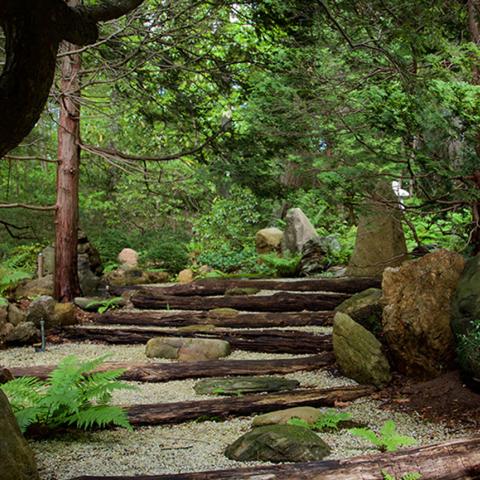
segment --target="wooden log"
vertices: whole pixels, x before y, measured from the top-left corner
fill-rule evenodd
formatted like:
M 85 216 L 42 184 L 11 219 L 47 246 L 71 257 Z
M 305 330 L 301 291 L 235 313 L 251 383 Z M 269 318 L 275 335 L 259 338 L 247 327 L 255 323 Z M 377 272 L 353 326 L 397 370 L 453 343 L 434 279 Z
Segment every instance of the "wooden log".
M 148 364 L 133 364 L 121 362 L 107 362 L 95 371 L 103 371 L 121 368 L 126 370 L 120 378 L 126 381 L 149 382 L 164 382 L 194 378 L 202 378 L 227 376 L 286 374 L 301 371 L 307 371 L 318 370 L 334 363 L 335 359 L 332 352 L 328 352 L 318 355 L 288 359 L 266 360 L 216 360 L 193 362 Z M 36 366 L 34 367 L 14 367 L 10 369 L 11 377 L 30 376 L 46 379 L 56 366 Z
M 123 287 L 111 287 L 110 291 L 116 295 L 121 294 L 127 290 L 139 290 L 146 289 L 153 294 L 158 295 L 168 295 L 187 296 L 198 295 L 202 296 L 219 295 L 223 295 L 228 289 L 235 288 L 256 288 L 264 290 L 290 291 L 307 292 L 337 292 L 353 294 L 372 287 L 381 288 L 381 281 L 375 278 L 361 277 L 345 277 L 343 278 L 329 278 L 295 279 L 288 280 L 284 279 L 210 279 L 199 280 L 188 284 L 179 284 L 171 286 L 153 286 L 143 285 Z
M 273 329 L 265 330 L 249 330 L 217 329 L 211 331 L 191 332 L 180 331 L 173 329 L 167 329 L 131 327 L 115 328 L 84 326 L 76 326 L 72 327 L 64 327 L 61 331 L 61 336 L 75 341 L 91 340 L 114 344 L 131 344 L 146 343 L 150 338 L 164 336 L 188 337 L 221 339 L 229 342 L 232 348 L 249 351 L 271 353 L 313 354 L 332 350 L 332 340 L 330 334 L 317 334 L 295 330 L 277 330 Z
M 382 472 L 390 474 L 393 478 L 400 479 L 407 473 L 414 472 L 421 474 L 421 480 L 480 480 L 480 435 L 470 438 L 458 439 L 432 445 L 403 450 L 393 453 L 385 453 L 373 455 L 366 455 L 334 461 L 326 461 L 254 467 L 216 471 L 144 476 L 110 476 L 106 477 L 88 476 L 77 477 L 71 480 L 224 480 L 228 479 L 235 480 L 382 480 L 386 477 Z
M 314 311 L 325 310 L 332 310 L 349 297 L 349 294 L 333 292 L 305 293 L 280 292 L 270 295 L 226 296 L 189 296 L 157 295 L 147 290 L 136 292 L 130 299 L 136 308 L 147 309 L 211 310 L 217 308 L 233 308 L 239 310 L 262 312 L 290 312 L 306 310 Z
M 372 387 L 356 386 L 325 389 L 307 389 L 265 394 L 254 394 L 231 398 L 231 397 L 207 400 L 138 405 L 127 407 L 128 416 L 131 424 L 136 426 L 181 423 L 205 417 L 216 417 L 225 418 L 231 416 L 237 416 L 250 415 L 257 412 L 266 412 L 298 406 L 332 406 L 337 402 L 348 402 L 373 393 L 376 390 Z
M 230 315 L 220 315 L 206 311 L 159 311 L 137 310 L 113 310 L 95 318 L 96 322 L 102 324 L 112 324 L 146 326 L 179 327 L 194 325 L 204 325 L 208 324 L 221 327 L 240 328 L 259 328 L 305 326 L 328 326 L 333 324 L 334 311 L 292 312 L 288 313 L 280 312 L 276 313 L 260 312 L 240 312 Z

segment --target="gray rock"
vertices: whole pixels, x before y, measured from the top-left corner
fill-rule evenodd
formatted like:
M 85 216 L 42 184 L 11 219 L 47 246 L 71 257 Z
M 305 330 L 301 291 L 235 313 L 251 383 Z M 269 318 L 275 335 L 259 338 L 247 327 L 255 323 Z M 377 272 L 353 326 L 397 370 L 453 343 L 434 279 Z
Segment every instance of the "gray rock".
M 340 368 L 346 376 L 362 384 L 372 384 L 379 387 L 388 383 L 391 379 L 390 367 L 388 361 L 383 352 L 381 343 L 377 340 L 373 334 L 357 323 L 352 320 L 349 316 L 343 313 L 337 312 L 334 319 L 333 334 L 333 346 L 335 357 Z
M 216 359 L 230 355 L 231 349 L 230 344 L 226 341 L 215 339 L 192 338 L 184 337 L 157 337 L 149 340 L 146 345 L 146 356 L 150 358 L 158 358 L 177 359 L 181 361 L 196 361 Z
M 445 250 L 439 250 L 416 260 L 405 262 L 401 267 L 385 269 L 382 285 L 384 309 L 382 322 L 385 339 L 395 368 L 409 376 L 425 379 L 430 379 L 453 367 L 455 352 L 454 340 L 451 328 L 451 306 L 454 294 L 464 267 L 464 260 L 461 255 Z
M 302 249 L 306 242 L 314 238 L 319 238 L 312 224 L 300 208 L 293 208 L 288 211 L 285 218 L 286 226 L 282 243 L 282 251 L 289 251 L 292 253 L 301 253 Z
M 322 413 L 320 409 L 312 407 L 306 406 L 304 407 L 296 407 L 270 412 L 262 415 L 258 415 L 254 417 L 252 424 L 254 426 L 274 425 L 281 424 L 286 424 L 293 418 L 298 418 L 305 421 L 310 424 L 314 423 Z
M 354 320 L 372 333 L 382 342 L 382 322 L 383 306 L 381 302 L 382 296 L 382 289 L 370 288 L 362 292 L 355 294 L 335 308 L 335 311 L 347 314 Z
M 52 327 L 73 325 L 78 323 L 76 317 L 75 307 L 73 303 L 56 303 L 54 307 L 53 316 L 47 321 L 47 326 L 51 328 Z
M 50 296 L 42 295 L 31 303 L 28 308 L 27 312 L 26 321 L 31 322 L 36 325 L 34 326 L 40 327 L 40 322 L 42 319 L 45 323 L 45 327 L 49 327 L 54 313 L 56 301 Z
M 8 320 L 13 326 L 17 326 L 17 325 L 26 321 L 26 312 L 14 304 L 10 304 L 8 308 Z
M 380 277 L 386 267 L 398 266 L 407 259 L 407 249 L 402 224 L 402 211 L 399 205 L 398 200 L 389 184 L 379 183 L 372 197 L 366 204 L 358 226 L 356 241 L 354 251 L 349 263 L 347 271 L 347 276 L 367 276 Z
M 33 453 L 20 431 L 18 425 L 7 398 L 4 393 L 0 389 L 0 454 L 1 476 L 2 480 L 39 480 L 39 477 Z
M 281 462 L 302 462 L 317 461 L 322 459 L 330 453 L 330 447 L 317 435 L 309 429 L 290 425 L 270 425 L 256 428 L 242 436 L 226 449 L 225 454 L 229 459 L 240 461 L 268 461 L 276 463 Z
M 293 390 L 299 386 L 299 382 L 295 380 L 290 380 L 280 377 L 236 377 L 234 378 L 217 378 L 200 380 L 194 387 L 195 392 L 199 394 L 210 394 L 233 395 L 253 393 L 269 392 L 288 391 Z
M 258 231 L 255 236 L 256 250 L 260 254 L 264 254 L 272 252 L 279 253 L 281 252 L 281 246 L 284 234 L 280 229 L 273 227 L 269 228 L 265 228 Z
M 42 250 L 41 255 L 43 255 L 44 269 L 44 275 L 50 275 L 54 274 L 55 268 L 55 248 L 52 246 L 47 246 Z
M 88 296 L 93 296 L 98 295 L 101 290 L 105 288 L 100 277 L 99 277 L 91 270 L 91 266 L 89 260 L 88 254 L 79 254 L 77 260 L 78 274 L 80 286 L 83 295 Z
M 327 256 L 327 252 L 319 236 L 309 240 L 302 246 L 302 257 L 299 264 L 299 271 L 301 276 L 309 276 L 322 273 L 326 270 L 328 263 Z
M 23 284 L 19 285 L 15 291 L 15 297 L 18 299 L 27 298 L 31 299 L 40 296 L 44 295 L 53 296 L 54 290 L 54 280 L 53 275 L 47 275 L 47 276 L 22 283 Z
M 32 344 L 38 341 L 39 337 L 39 331 L 36 327 L 33 322 L 26 321 L 26 322 L 21 323 L 15 327 L 13 329 L 7 336 L 5 340 L 7 344 L 16 345 Z

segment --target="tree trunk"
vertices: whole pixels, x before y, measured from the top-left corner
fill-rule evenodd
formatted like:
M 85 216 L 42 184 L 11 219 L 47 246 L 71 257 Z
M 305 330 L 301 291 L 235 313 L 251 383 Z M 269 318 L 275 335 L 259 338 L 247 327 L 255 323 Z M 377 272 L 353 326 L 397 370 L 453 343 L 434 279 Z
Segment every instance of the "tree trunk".
M 181 423 L 194 420 L 200 417 L 213 416 L 224 418 L 234 415 L 239 416 L 249 415 L 259 412 L 266 412 L 300 406 L 326 406 L 333 407 L 336 402 L 349 402 L 373 393 L 376 388 L 364 386 L 354 386 L 320 389 L 308 389 L 266 394 L 252 394 L 239 397 L 229 398 L 224 397 L 210 400 L 189 401 L 153 404 L 137 405 L 127 407 L 128 416 L 131 424 L 136 426 Z
M 61 80 L 60 117 L 58 133 L 57 199 L 57 206 L 55 223 L 56 227 L 55 258 L 55 285 L 54 294 L 57 301 L 68 302 L 80 295 L 80 289 L 77 268 L 78 202 L 80 157 L 79 138 L 80 128 L 80 79 L 81 57 L 79 52 L 63 57 L 61 63 Z M 75 45 L 65 42 L 61 45 L 61 51 L 75 50 Z M 80 4 L 80 0 L 68 0 L 67 4 L 71 7 L 76 7 Z
M 193 362 L 148 364 L 132 364 L 120 362 L 107 362 L 94 371 L 104 371 L 121 368 L 126 370 L 120 378 L 125 381 L 148 382 L 164 382 L 194 378 L 202 378 L 228 376 L 286 374 L 301 371 L 308 371 L 319 370 L 333 364 L 335 360 L 332 352 L 307 357 L 271 360 L 213 360 Z M 6 378 L 11 379 L 22 376 L 33 376 L 45 380 L 56 366 L 35 366 L 33 367 L 23 367 L 6 369 Z M 2 377 L 0 367 L 0 384 Z
M 291 464 L 284 464 L 272 466 L 261 466 L 227 470 L 145 476 L 110 476 L 106 477 L 88 476 L 77 477 L 71 480 L 230 480 L 367 480 L 384 480 L 388 474 L 397 479 L 403 478 L 409 472 L 420 474 L 422 480 L 480 480 L 480 437 L 473 438 L 453 440 L 438 444 L 410 449 L 405 449 L 395 453 L 367 455 L 339 460 Z

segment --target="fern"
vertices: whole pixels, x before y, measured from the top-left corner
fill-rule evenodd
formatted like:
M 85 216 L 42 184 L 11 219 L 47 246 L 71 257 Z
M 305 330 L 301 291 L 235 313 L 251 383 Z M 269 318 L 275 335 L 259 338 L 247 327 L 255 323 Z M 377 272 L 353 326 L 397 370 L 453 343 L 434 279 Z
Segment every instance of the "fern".
M 364 438 L 369 441 L 381 451 L 393 452 L 398 450 L 399 446 L 407 446 L 416 444 L 416 441 L 412 437 L 399 435 L 396 429 L 395 421 L 388 420 L 383 426 L 378 435 L 372 430 L 368 428 L 354 428 L 349 431 L 354 435 Z
M 318 431 L 338 430 L 339 424 L 342 422 L 347 421 L 351 419 L 351 414 L 346 412 L 337 412 L 331 409 L 320 415 L 314 423 L 309 423 L 306 421 L 295 417 L 289 420 L 288 424 L 292 425 L 299 426 L 313 430 Z
M 420 480 L 423 476 L 421 473 L 417 472 L 408 472 L 400 477 L 400 480 Z M 382 470 L 382 474 L 383 480 L 397 480 L 397 476 L 396 478 L 395 476 L 390 474 L 384 470 Z
M 80 429 L 88 429 L 95 426 L 101 428 L 111 424 L 126 428 L 131 428 L 125 411 L 119 407 L 108 405 L 115 390 L 136 388 L 117 380 L 125 370 L 121 369 L 97 372 L 93 372 L 104 362 L 106 356 L 81 363 L 75 356 L 68 356 L 62 360 L 56 369 L 49 375 L 48 380 L 44 382 L 34 378 L 22 377 L 8 382 L 0 387 L 9 398 L 18 423 L 23 433 L 32 424 L 43 424 L 50 428 L 73 425 Z

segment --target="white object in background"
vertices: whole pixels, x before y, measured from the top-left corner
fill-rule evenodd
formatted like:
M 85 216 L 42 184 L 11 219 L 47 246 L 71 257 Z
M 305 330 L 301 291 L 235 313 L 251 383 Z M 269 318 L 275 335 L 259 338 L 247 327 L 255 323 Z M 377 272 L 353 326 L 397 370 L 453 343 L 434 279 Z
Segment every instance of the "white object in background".
M 404 199 L 409 197 L 410 193 L 407 191 L 401 188 L 401 184 L 400 181 L 392 181 L 392 188 L 399 201 L 401 208 L 404 209 L 403 203 Z

